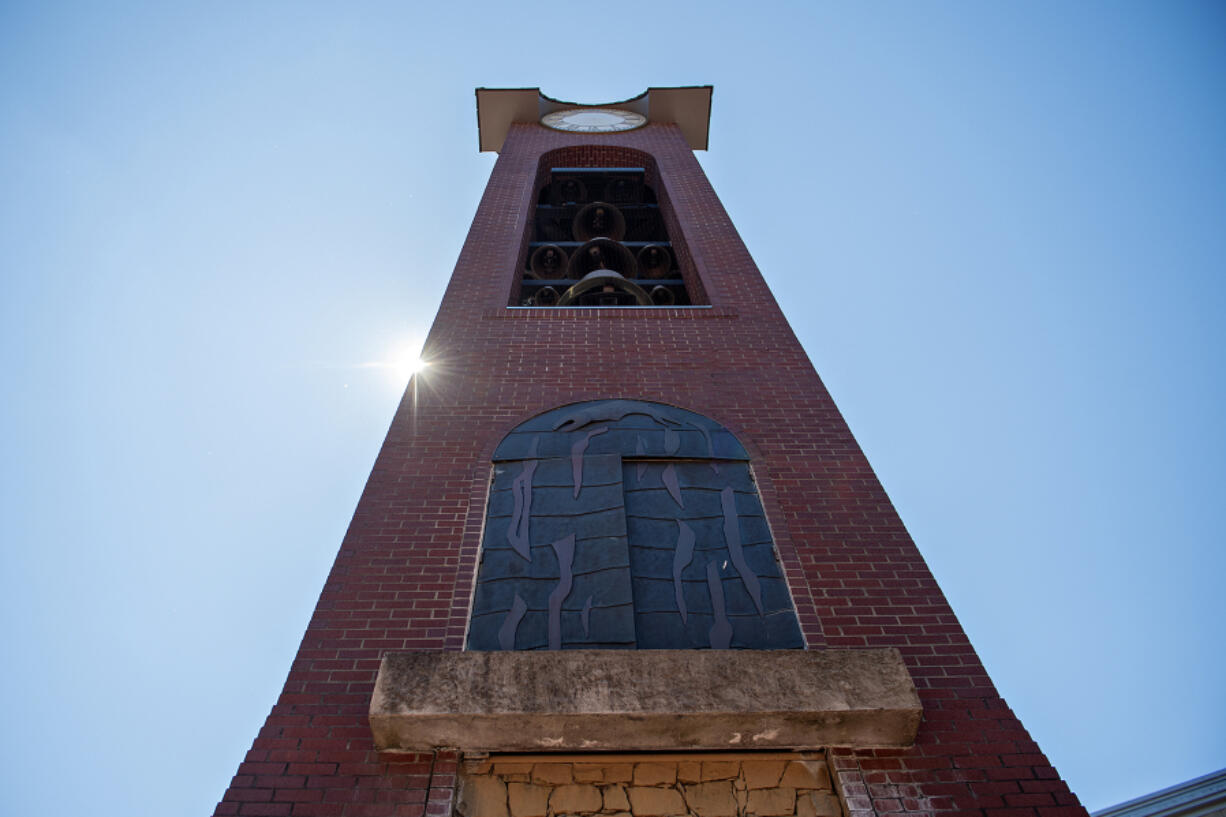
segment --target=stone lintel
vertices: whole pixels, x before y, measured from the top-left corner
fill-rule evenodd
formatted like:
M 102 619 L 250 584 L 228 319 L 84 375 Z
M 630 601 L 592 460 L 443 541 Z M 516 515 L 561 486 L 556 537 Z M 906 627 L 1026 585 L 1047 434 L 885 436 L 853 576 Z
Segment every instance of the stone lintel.
M 476 752 L 808 749 L 830 746 L 905 746 L 913 744 L 922 713 L 915 687 L 896 649 L 805 651 L 580 650 L 501 652 L 410 652 L 384 655 L 368 712 L 376 746 L 385 751 L 425 751 L 444 747 Z

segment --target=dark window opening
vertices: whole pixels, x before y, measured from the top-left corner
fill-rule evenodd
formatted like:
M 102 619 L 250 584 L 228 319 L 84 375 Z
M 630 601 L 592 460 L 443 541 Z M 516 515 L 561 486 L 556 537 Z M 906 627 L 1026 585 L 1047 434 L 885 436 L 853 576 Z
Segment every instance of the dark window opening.
M 646 170 L 640 167 L 554 167 L 540 192 L 533 217 L 530 240 L 520 287 L 519 305 L 543 307 L 608 306 L 685 306 L 691 303 L 654 190 L 645 182 Z

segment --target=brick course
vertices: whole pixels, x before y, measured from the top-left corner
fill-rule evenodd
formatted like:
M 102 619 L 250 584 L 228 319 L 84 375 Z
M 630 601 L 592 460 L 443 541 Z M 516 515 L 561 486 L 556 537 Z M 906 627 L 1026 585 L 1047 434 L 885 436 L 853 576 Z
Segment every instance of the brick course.
M 612 136 L 566 134 L 527 124 L 511 126 L 424 349 L 433 366 L 417 378 L 401 402 L 276 705 L 214 813 L 218 815 L 450 815 L 459 759 L 454 752 L 384 756 L 374 751 L 365 715 L 380 657 L 391 650 L 462 650 L 479 549 L 491 455 L 502 436 L 526 418 L 567 403 L 608 397 L 667 402 L 708 416 L 735 432 L 748 451 L 809 648 L 897 647 L 905 658 L 925 707 L 925 718 L 915 747 L 903 750 L 834 750 L 829 757 L 835 783 L 853 817 L 875 814 L 1022 815 L 1061 817 L 1086 813 L 995 689 L 909 535 L 793 333 L 677 127 L 659 124 Z M 695 302 L 707 307 L 591 310 L 508 309 L 524 257 L 529 217 L 544 174 L 552 166 L 647 166 Z

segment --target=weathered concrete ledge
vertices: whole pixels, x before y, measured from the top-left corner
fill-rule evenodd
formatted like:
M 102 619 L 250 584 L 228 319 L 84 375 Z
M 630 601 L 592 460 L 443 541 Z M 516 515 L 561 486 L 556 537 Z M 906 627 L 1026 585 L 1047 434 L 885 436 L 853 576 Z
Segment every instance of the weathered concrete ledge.
M 914 742 L 922 709 L 913 682 L 896 649 L 781 651 L 584 650 L 500 652 L 418 652 L 387 654 L 382 661 L 368 713 L 376 746 L 383 751 L 421 751 L 444 747 L 473 751 L 553 751 L 809 749 L 830 746 L 906 746 Z

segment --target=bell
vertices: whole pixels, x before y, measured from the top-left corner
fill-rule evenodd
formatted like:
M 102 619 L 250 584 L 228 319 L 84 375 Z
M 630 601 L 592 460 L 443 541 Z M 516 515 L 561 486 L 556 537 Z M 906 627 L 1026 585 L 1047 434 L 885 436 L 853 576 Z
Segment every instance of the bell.
M 557 279 L 566 277 L 568 257 L 565 250 L 555 245 L 545 245 L 535 249 L 531 255 L 528 276 L 537 279 Z
M 571 240 L 571 219 L 557 216 L 558 215 L 545 216 L 538 211 L 537 219 L 538 237 L 542 240 L 552 242 L 567 241 Z
M 582 202 L 587 199 L 587 188 L 581 180 L 573 176 L 560 176 L 554 178 L 550 185 L 550 198 L 553 204 L 558 205 L 569 203 Z
M 635 179 L 623 177 L 614 177 L 605 185 L 604 196 L 609 201 L 623 204 L 639 202 L 641 198 L 639 182 Z
M 557 306 L 650 306 L 652 303 L 650 295 L 638 285 L 612 270 L 599 269 L 589 273 L 579 282 L 572 286 L 564 293 L 559 301 Z
M 643 277 L 652 278 L 662 278 L 667 277 L 672 268 L 672 261 L 671 254 L 667 248 L 659 245 L 649 245 L 642 248 L 639 252 L 637 258 L 638 267 Z
M 576 215 L 572 224 L 572 231 L 576 241 L 589 241 L 594 238 L 602 237 L 620 241 L 625 237 L 626 223 L 625 218 L 619 209 L 613 205 L 603 202 L 594 202 L 582 208 Z
M 636 267 L 633 254 L 623 245 L 608 238 L 601 237 L 589 241 L 574 251 L 568 263 L 568 278 L 580 279 L 594 270 L 602 269 L 615 271 L 628 278 L 634 277 Z
M 650 298 L 652 303 L 658 306 L 664 306 L 673 305 L 676 300 L 675 296 L 672 290 L 665 286 L 657 285 L 650 290 Z
M 557 305 L 559 300 L 559 294 L 555 288 L 551 286 L 546 286 L 537 290 L 531 300 L 531 305 L 538 306 L 548 307 Z

